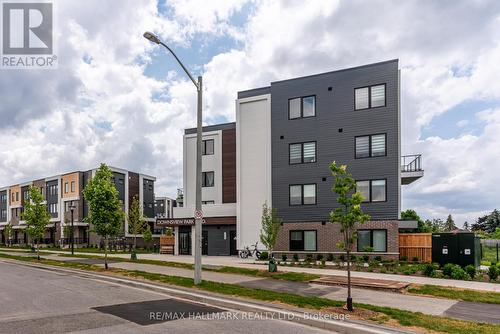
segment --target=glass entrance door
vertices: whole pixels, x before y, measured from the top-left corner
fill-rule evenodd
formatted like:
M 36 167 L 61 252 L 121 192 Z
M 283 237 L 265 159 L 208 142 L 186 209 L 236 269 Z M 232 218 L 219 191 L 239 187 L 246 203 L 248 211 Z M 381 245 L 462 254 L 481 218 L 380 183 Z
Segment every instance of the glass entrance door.
M 179 232 L 179 254 L 182 255 L 191 255 L 191 232 L 186 231 L 184 232 Z

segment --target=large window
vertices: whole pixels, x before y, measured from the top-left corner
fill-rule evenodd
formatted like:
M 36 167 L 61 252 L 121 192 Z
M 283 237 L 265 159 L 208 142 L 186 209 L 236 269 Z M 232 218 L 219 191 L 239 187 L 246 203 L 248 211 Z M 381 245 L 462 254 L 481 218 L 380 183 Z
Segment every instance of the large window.
M 209 139 L 207 140 L 203 140 L 202 145 L 202 155 L 213 155 L 214 153 L 214 139 Z
M 377 134 L 373 135 L 361 136 L 355 137 L 355 158 L 362 158 L 382 156 L 386 156 L 386 134 Z
M 316 104 L 316 96 L 307 96 L 305 97 L 294 98 L 289 100 L 289 119 L 294 119 L 311 117 L 315 116 Z
M 6 219 L 7 217 L 7 211 L 6 209 L 2 209 L 0 212 L 0 218 L 2 219 Z
M 367 87 L 355 88 L 355 110 L 365 109 L 370 108 L 382 107 L 386 105 L 385 83 L 380 85 L 376 85 Z
M 300 205 L 316 205 L 316 184 L 304 184 L 302 185 L 289 185 L 289 203 L 291 206 Z
M 316 142 L 307 142 L 303 143 L 295 143 L 289 145 L 289 163 L 292 164 L 311 163 L 316 162 Z
M 358 252 L 366 251 L 383 252 L 387 252 L 387 230 L 357 230 L 357 248 Z
M 69 183 L 67 182 L 65 182 L 64 187 L 64 193 L 68 193 L 69 191 Z
M 364 202 L 386 202 L 386 179 L 381 180 L 369 180 L 357 181 L 356 184 L 357 191 L 361 193 L 364 198 Z
M 212 171 L 208 172 L 203 172 L 202 175 L 202 187 L 213 187 L 214 185 L 214 172 Z
M 71 181 L 71 192 L 74 193 L 76 189 L 76 185 L 75 181 Z
M 317 251 L 317 235 L 315 230 L 307 231 L 295 230 L 297 231 L 290 231 L 290 251 Z

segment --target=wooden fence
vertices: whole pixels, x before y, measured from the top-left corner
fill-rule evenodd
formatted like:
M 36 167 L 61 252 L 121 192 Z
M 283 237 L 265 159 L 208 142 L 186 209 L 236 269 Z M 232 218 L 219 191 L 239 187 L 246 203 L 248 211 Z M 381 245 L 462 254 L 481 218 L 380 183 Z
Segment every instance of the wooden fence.
M 415 257 L 417 257 L 419 261 L 426 262 L 432 262 L 432 233 L 399 233 L 399 249 L 400 257 L 405 256 L 411 261 Z

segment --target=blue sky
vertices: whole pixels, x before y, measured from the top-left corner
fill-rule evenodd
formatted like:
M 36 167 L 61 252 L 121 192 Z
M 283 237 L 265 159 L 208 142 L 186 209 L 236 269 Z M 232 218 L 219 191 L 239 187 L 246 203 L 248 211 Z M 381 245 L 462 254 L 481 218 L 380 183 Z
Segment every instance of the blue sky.
M 271 81 L 398 58 L 400 63 L 402 82 L 401 100 L 403 154 L 423 154 L 425 178 L 403 188 L 403 208 L 413 208 L 425 218 L 444 218 L 451 212 L 458 226 L 498 207 L 500 176 L 500 103 L 500 1 L 400 1 L 378 0 L 367 2 L 359 0 L 345 1 L 294 1 L 239 0 L 225 1 L 179 0 L 157 2 L 153 0 L 122 0 L 119 7 L 112 0 L 89 0 L 84 2 L 58 1 L 57 22 L 59 69 L 52 71 L 3 71 L 0 76 L 0 142 L 8 144 L 0 145 L 0 184 L 6 185 L 73 170 L 92 168 L 102 162 L 158 176 L 157 195 L 175 195 L 177 188 L 182 186 L 182 129 L 195 125 L 195 93 L 192 85 L 171 56 L 142 37 L 143 31 L 152 30 L 171 46 L 195 75 L 203 74 L 205 123 L 210 124 L 234 120 L 234 101 L 237 91 L 267 85 Z

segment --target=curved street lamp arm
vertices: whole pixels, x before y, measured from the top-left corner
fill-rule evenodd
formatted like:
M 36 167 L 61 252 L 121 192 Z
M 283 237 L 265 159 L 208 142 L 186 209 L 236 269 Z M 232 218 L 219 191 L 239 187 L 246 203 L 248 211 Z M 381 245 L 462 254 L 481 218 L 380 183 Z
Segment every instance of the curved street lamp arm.
M 199 89 L 200 91 L 200 86 L 195 80 L 190 73 L 183 64 L 177 56 L 167 45 L 160 41 L 159 44 L 160 44 L 166 48 L 175 58 L 187 75 L 196 87 L 198 91 Z

